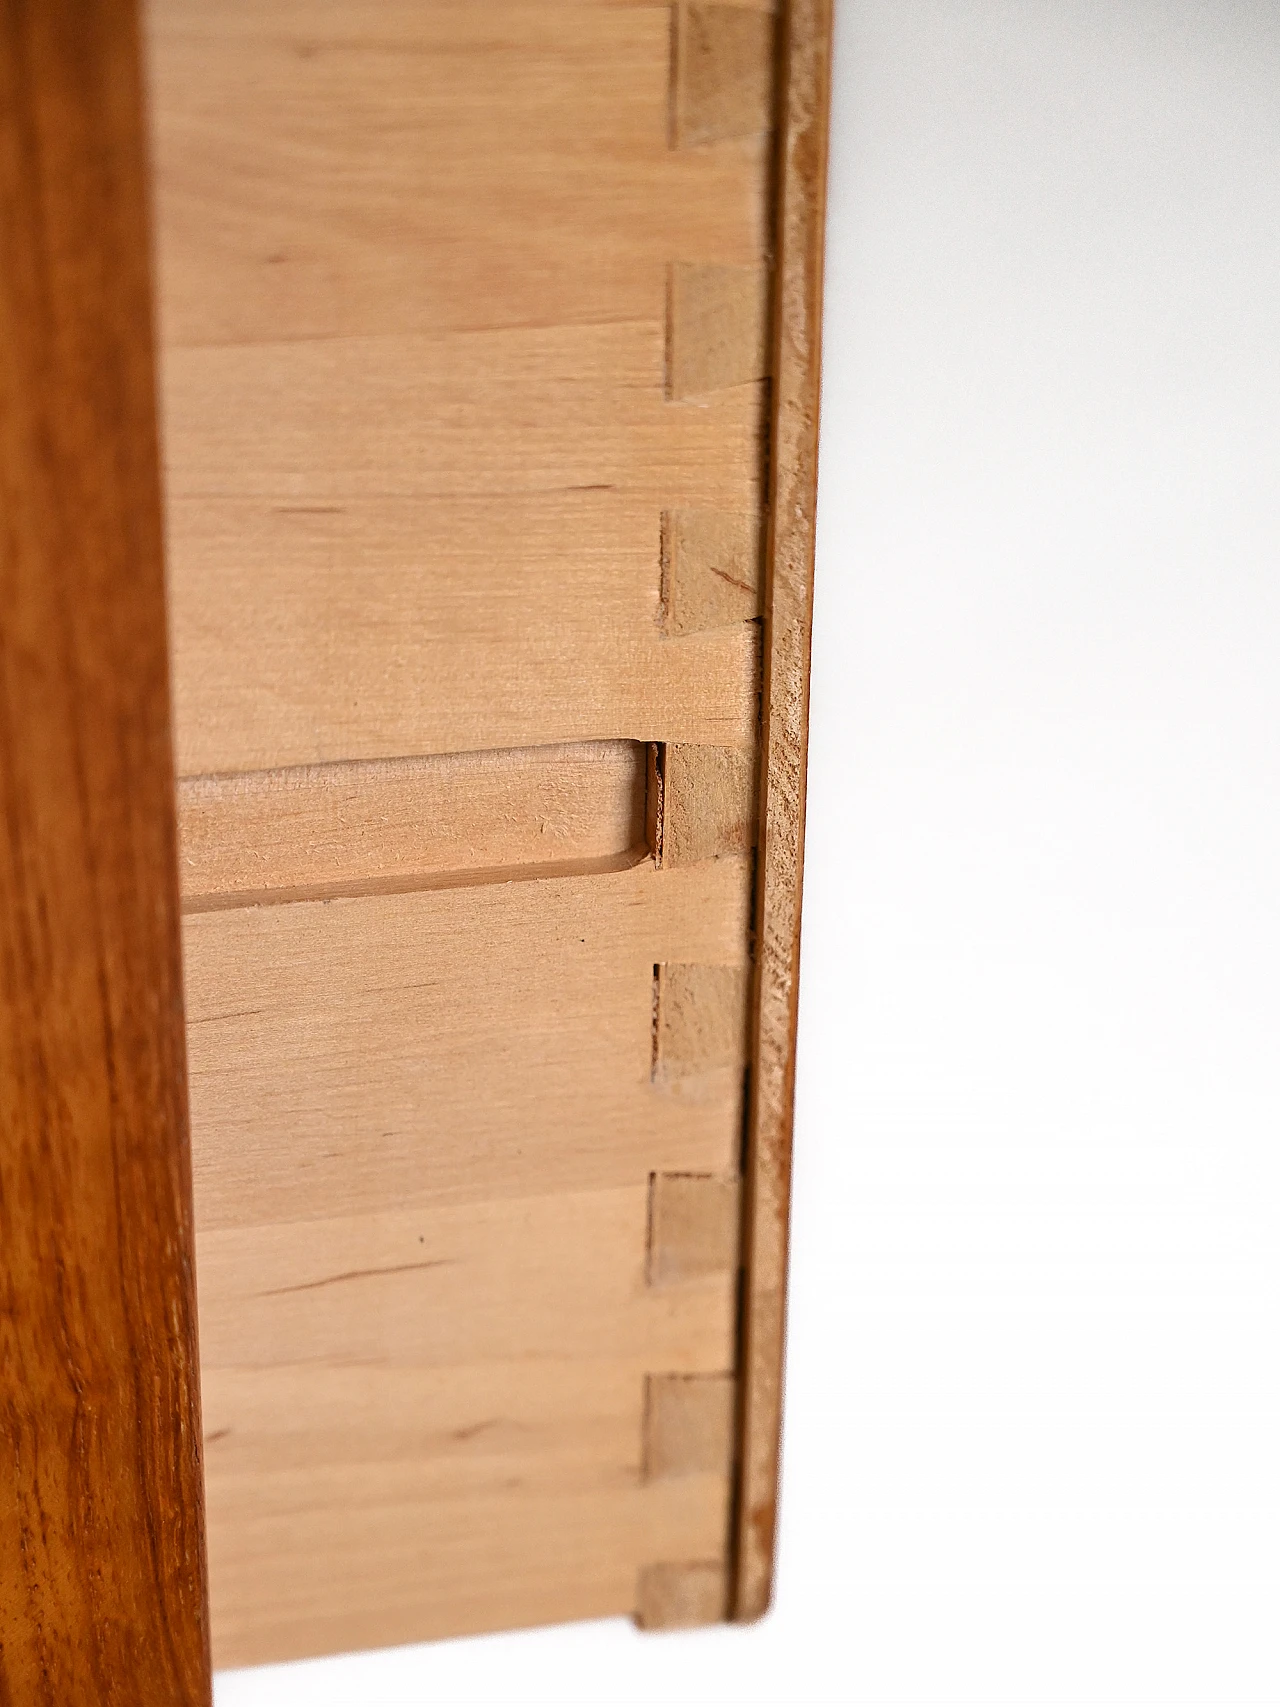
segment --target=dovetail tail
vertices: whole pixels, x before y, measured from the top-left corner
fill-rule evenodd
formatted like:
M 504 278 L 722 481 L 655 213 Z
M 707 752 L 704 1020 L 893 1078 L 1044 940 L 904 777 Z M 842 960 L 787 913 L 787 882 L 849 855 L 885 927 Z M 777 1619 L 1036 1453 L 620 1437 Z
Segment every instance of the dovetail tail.
M 648 1192 L 646 1210 L 646 1232 L 645 1255 L 646 1285 L 653 1285 L 653 1264 L 656 1198 L 658 1174 L 651 1172 L 648 1181 Z
M 651 1083 L 656 1080 L 659 1068 L 660 1052 L 660 967 L 656 964 L 653 969 L 651 1021 Z M 652 1179 L 651 1175 L 651 1199 L 652 1197 Z
M 657 1076 L 663 1079 L 677 1079 L 718 1069 L 746 1067 L 749 1057 L 747 1031 L 748 1020 L 749 970 L 744 966 L 666 962 L 658 966 Z

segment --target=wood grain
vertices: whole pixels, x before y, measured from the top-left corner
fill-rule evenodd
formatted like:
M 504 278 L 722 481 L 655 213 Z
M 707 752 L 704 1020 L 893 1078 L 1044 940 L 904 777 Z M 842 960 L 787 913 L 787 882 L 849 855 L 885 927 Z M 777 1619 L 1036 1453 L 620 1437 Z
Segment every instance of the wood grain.
M 722 4 L 681 4 L 676 6 L 675 61 L 672 122 L 675 147 L 693 147 L 734 137 L 767 134 L 772 121 L 777 23 L 772 11 Z
M 653 1624 L 724 1615 L 732 1487 L 723 1466 L 644 1480 L 646 1379 L 733 1377 L 754 849 L 751 772 L 759 746 L 762 528 L 770 494 L 772 221 L 768 4 L 684 7 L 598 0 L 151 0 L 176 738 L 193 861 L 188 901 L 241 903 L 187 914 L 184 937 L 209 1440 L 215 1651 L 222 1664 L 637 1608 Z M 602 815 L 588 786 L 562 792 L 572 870 L 549 876 L 526 856 L 543 783 L 514 754 L 589 741 L 652 757 L 643 841 L 632 841 L 635 773 Z M 787 672 L 785 599 L 774 594 L 775 695 Z M 705 24 L 682 64 L 679 33 Z
M 728 1478 L 734 1449 L 736 1384 L 731 1374 L 700 1375 L 683 1373 L 674 1375 L 651 1375 L 646 1384 L 644 1470 L 646 1480 L 716 1471 Z
M 558 871 L 607 871 L 646 855 L 647 748 L 636 742 L 604 742 L 182 779 L 177 794 L 183 912 L 218 907 L 532 877 Z
M 345 495 L 338 477 L 302 498 L 185 497 L 170 485 L 169 512 L 178 758 L 181 773 L 193 774 L 605 739 L 706 741 L 755 749 L 760 637 L 752 625 L 668 638 L 660 627 L 660 492 L 636 491 L 418 498 Z M 519 460 L 522 442 L 511 434 L 501 455 Z
M 636 1620 L 641 1629 L 656 1630 L 683 1629 L 719 1622 L 726 1617 L 726 1590 L 724 1566 L 719 1557 L 709 1559 L 651 1564 L 641 1571 L 636 1592 Z
M 625 1395 L 606 1410 L 615 1365 L 530 1363 L 495 1370 L 496 1405 L 459 1421 L 462 1440 L 437 1440 L 433 1470 L 353 1456 L 321 1471 L 310 1463 L 245 1478 L 210 1475 L 211 1566 L 219 1597 L 217 1650 L 231 1665 L 587 1618 L 625 1615 L 634 1609 L 642 1563 L 665 1545 L 695 1557 L 715 1556 L 728 1521 L 727 1479 L 714 1473 L 642 1484 L 636 1465 L 638 1369 L 626 1370 Z M 534 1381 L 560 1387 L 569 1403 L 539 1430 L 533 1420 L 546 1407 L 529 1394 Z M 375 1370 L 369 1390 L 387 1414 L 408 1399 Z M 357 1385 L 366 1378 L 362 1367 L 341 1372 L 342 1385 Z M 305 1392 L 314 1428 L 320 1400 Z M 475 1445 L 467 1456 L 465 1432 L 473 1430 Z
M 701 510 L 668 511 L 663 520 L 663 621 L 667 634 L 679 635 L 756 620 L 761 613 L 762 567 L 764 544 L 764 517 L 757 515 Z
M 0 1372 L 0 1700 L 15 1707 L 192 1706 L 210 1701 L 176 870 L 138 43 L 134 7 L 119 0 L 0 0 L 0 826 Z
M 240 345 L 265 341 L 527 326 L 640 322 L 660 318 L 667 264 L 678 256 L 733 264 L 754 264 L 769 246 L 768 211 L 761 189 L 772 152 L 765 133 L 687 154 L 669 148 L 670 7 L 647 0 L 316 0 L 150 0 L 149 21 L 156 141 L 161 329 L 165 347 Z
M 666 1277 L 682 1284 L 660 1296 L 644 1285 L 646 1185 L 639 1183 L 610 1190 L 566 1191 L 442 1206 L 393 1207 L 309 1220 L 199 1231 L 199 1262 L 210 1293 L 201 1315 L 202 1354 L 208 1366 L 277 1367 L 299 1362 L 330 1362 L 349 1367 L 517 1362 L 526 1357 L 591 1361 L 619 1357 L 642 1367 L 724 1370 L 732 1361 L 734 1247 L 703 1240 L 697 1257 Z
M 667 337 L 667 395 L 676 402 L 701 397 L 708 393 L 747 387 L 768 377 L 770 369 L 769 322 L 770 272 L 764 264 L 749 267 L 703 262 L 677 262 L 671 268 Z
M 659 518 L 664 507 L 759 510 L 768 399 L 758 382 L 681 412 L 664 402 L 666 287 L 670 261 L 694 233 L 700 261 L 750 271 L 764 251 L 768 144 L 762 136 L 685 154 L 668 147 L 669 15 L 664 6 L 335 0 L 153 0 L 161 313 L 178 765 L 182 775 L 598 739 L 677 739 L 753 747 L 757 648 L 753 634 L 664 637 L 659 624 Z
M 749 972 L 745 965 L 694 963 L 663 963 L 658 966 L 653 1072 L 655 1080 L 670 1080 L 722 1068 L 742 1068 L 748 1063 Z
M 663 778 L 662 861 L 665 868 L 695 863 L 729 854 L 746 854 L 754 851 L 756 836 L 755 792 L 757 779 L 755 754 L 737 749 L 672 743 L 665 747 Z
M 643 1482 L 643 1391 L 651 1369 L 728 1374 L 736 1332 L 736 1211 L 714 1185 L 709 1216 L 675 1216 L 678 1259 L 657 1289 L 648 1282 L 649 1170 L 729 1168 L 739 1135 L 736 1097 L 669 1105 L 650 1082 L 651 966 L 678 943 L 726 959 L 745 957 L 750 871 L 741 857 L 663 873 L 647 861 L 622 872 L 202 913 L 185 920 L 206 1407 L 214 1652 L 220 1665 L 634 1609 L 638 1571 L 655 1556 L 723 1553 L 729 1507 L 728 1469 L 690 1471 L 686 1498 Z
M 200 1230 L 312 1219 L 399 1204 L 454 1203 L 606 1187 L 645 1180 L 652 1170 L 714 1171 L 733 1165 L 739 1133 L 739 1092 L 728 1076 L 698 1097 L 669 1097 L 651 1082 L 652 967 L 678 948 L 745 965 L 751 876 L 745 859 L 728 859 L 667 873 L 646 863 L 615 873 L 196 914 L 184 920 L 196 1208 Z
M 757 899 L 757 999 L 752 1041 L 753 1074 L 746 1177 L 746 1264 L 740 1405 L 740 1478 L 733 1615 L 748 1620 L 766 1612 L 772 1593 L 778 1476 L 794 1090 L 817 464 L 824 221 L 832 0 L 790 0 L 785 20 L 778 195 L 777 286 L 774 320 L 771 528 L 767 556 L 764 721 L 761 763 L 761 829 Z

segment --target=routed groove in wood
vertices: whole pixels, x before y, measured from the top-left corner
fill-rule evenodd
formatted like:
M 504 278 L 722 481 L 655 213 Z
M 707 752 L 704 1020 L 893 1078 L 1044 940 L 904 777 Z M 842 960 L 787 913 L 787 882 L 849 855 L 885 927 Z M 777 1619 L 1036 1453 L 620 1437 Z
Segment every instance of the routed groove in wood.
M 0 0 L 0 1107 L 0 1701 L 13 1707 L 190 1707 L 210 1702 L 176 863 L 137 22 L 129 0 Z
M 637 742 L 611 741 L 384 761 L 352 762 L 251 773 L 183 778 L 178 794 L 183 906 L 187 913 L 258 902 L 413 889 L 472 882 L 616 869 L 646 855 L 647 746 Z

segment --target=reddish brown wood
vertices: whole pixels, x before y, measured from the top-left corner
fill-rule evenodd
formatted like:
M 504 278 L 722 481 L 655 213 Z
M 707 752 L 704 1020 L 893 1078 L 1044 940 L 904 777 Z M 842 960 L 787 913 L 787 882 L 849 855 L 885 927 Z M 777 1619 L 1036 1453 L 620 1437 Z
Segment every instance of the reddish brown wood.
M 209 1702 L 204 1551 L 181 980 L 138 32 L 134 0 L 0 0 L 0 1460 L 0 1702 L 8 1707 Z
M 764 711 L 757 902 L 757 999 L 752 1046 L 753 1075 L 745 1187 L 745 1278 L 742 1327 L 739 1462 L 733 1615 L 743 1620 L 762 1616 L 772 1599 L 791 1169 L 817 467 L 824 226 L 832 0 L 790 0 L 783 15 L 780 84 L 769 541 L 766 554 Z

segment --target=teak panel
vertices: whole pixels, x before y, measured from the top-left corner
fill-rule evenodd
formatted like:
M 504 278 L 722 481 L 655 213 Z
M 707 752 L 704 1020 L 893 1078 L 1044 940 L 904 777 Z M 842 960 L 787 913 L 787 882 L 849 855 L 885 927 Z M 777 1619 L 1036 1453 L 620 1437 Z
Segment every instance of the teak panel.
M 150 314 L 149 248 L 137 22 L 132 5 L 91 0 L 1 0 L 0 11 L 0 1701 L 10 1707 L 196 1707 L 210 1700 L 191 1223 L 160 506 Z

